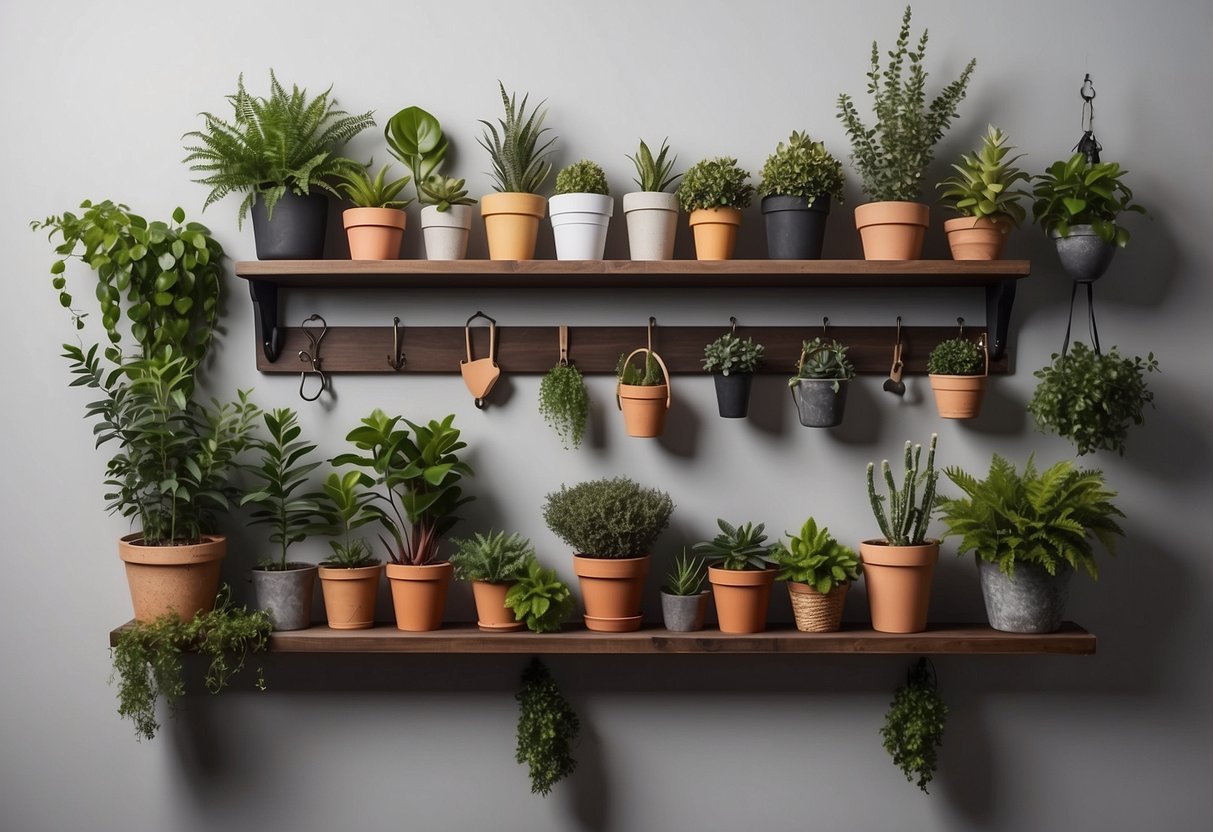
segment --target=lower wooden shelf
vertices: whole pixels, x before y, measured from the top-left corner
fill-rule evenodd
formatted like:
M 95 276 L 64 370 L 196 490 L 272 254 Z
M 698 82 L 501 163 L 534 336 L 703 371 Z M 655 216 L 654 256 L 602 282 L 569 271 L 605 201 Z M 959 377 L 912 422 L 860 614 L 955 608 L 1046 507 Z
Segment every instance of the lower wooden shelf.
M 387 623 L 363 630 L 334 630 L 319 624 L 305 630 L 272 633 L 269 651 L 281 653 L 541 654 L 933 654 L 1094 655 L 1097 637 L 1070 621 L 1057 632 L 1049 634 L 1015 634 L 1001 632 L 980 624 L 931 624 L 925 632 L 910 634 L 887 634 L 852 624 L 835 633 L 803 633 L 787 625 L 777 625 L 760 634 L 732 635 L 710 630 L 679 634 L 653 625 L 631 633 L 596 633 L 578 627 L 551 634 L 482 632 L 473 624 L 452 624 L 434 632 L 406 633 Z M 112 644 L 129 622 L 109 634 Z

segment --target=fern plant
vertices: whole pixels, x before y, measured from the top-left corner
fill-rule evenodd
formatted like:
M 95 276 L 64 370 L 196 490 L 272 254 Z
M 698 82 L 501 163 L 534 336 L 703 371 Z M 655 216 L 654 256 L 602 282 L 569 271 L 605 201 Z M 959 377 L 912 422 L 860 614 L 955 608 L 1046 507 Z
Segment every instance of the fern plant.
M 819 529 L 814 518 L 810 517 L 805 522 L 797 536 L 787 531 L 788 543 L 777 543 L 773 551 L 774 564 L 779 568 L 777 580 L 807 584 L 823 595 L 832 591 L 835 586 L 857 580 L 861 570 L 860 560 L 854 550 L 839 543 L 824 526 Z
M 489 121 L 479 120 L 485 129 L 478 141 L 491 157 L 494 188 L 497 192 L 520 193 L 538 193 L 551 171 L 552 165 L 547 159 L 551 152 L 556 136 L 544 140 L 544 134 L 551 129 L 542 126 L 547 114 L 542 102 L 528 115 L 527 110 L 528 94 L 518 104 L 515 94 L 507 94 L 500 80 L 499 86 L 505 117 L 497 120 L 501 131 Z
M 589 397 L 582 374 L 576 367 L 567 363 L 558 363 L 541 379 L 539 393 L 539 412 L 546 422 L 556 433 L 566 450 L 579 447 L 584 437 L 589 410 Z
M 557 175 L 555 190 L 556 194 L 586 194 L 609 195 L 609 188 L 604 171 L 598 164 L 589 160 L 584 159 L 564 167 Z
M 396 199 L 411 178 L 407 175 L 390 182 L 386 181 L 386 176 L 390 166 L 385 164 L 372 179 L 367 168 L 359 167 L 341 171 L 335 176 L 339 180 L 336 187 L 344 193 L 349 201 L 356 207 L 404 209 L 412 202 L 412 198 Z
M 703 556 L 707 562 L 715 564 L 720 568 L 735 571 L 748 569 L 761 570 L 770 568 L 773 562 L 773 546 L 766 544 L 765 524 L 760 523 L 756 526 L 751 522 L 735 526 L 722 519 L 717 520 L 720 533 L 711 540 L 698 543 L 693 546 L 693 552 Z
M 920 469 L 922 446 L 906 441 L 904 451 L 904 471 L 901 488 L 897 488 L 888 459 L 881 461 L 881 471 L 887 490 L 887 495 L 877 495 L 875 481 L 875 465 L 869 461 L 867 468 L 867 487 L 871 507 L 886 544 L 892 546 L 915 546 L 924 544 L 928 524 L 937 506 L 936 488 L 939 474 L 934 465 L 938 435 L 932 433 L 925 470 Z
M 905 684 L 896 690 L 880 732 L 884 748 L 909 781 L 915 783 L 925 794 L 937 768 L 939 746 L 941 742 L 949 709 L 939 694 L 934 667 L 923 657 L 910 667 Z
M 933 157 L 933 149 L 956 115 L 956 108 L 965 95 L 976 61 L 971 59 L 959 77 L 950 83 L 927 105 L 925 95 L 927 75 L 924 63 L 928 32 L 924 30 L 915 48 L 910 50 L 911 7 L 907 4 L 895 49 L 888 54 L 890 64 L 882 71 L 880 64 L 881 53 L 877 43 L 873 41 L 867 91 L 872 96 L 875 121 L 870 128 L 862 119 L 850 95 L 843 93 L 838 98 L 838 114 L 852 145 L 852 160 L 861 177 L 863 189 L 872 201 L 912 201 L 918 199 L 923 173 Z
M 555 570 L 542 567 L 533 558 L 518 576 L 515 583 L 506 594 L 505 606 L 514 612 L 516 620 L 523 621 L 530 630 L 537 633 L 558 632 L 575 607 L 570 587 L 559 579 Z
M 672 173 L 677 157 L 666 159 L 669 149 L 667 140 L 663 140 L 659 153 L 655 158 L 645 141 L 640 140 L 638 150 L 635 156 L 628 156 L 636 168 L 637 176 L 634 180 L 642 192 L 665 192 L 679 176 Z
M 516 746 L 516 762 L 527 766 L 533 794 L 548 795 L 555 784 L 575 771 L 577 762 L 572 753 L 572 747 L 580 731 L 580 724 L 576 713 L 562 693 L 547 668 L 540 660 L 533 658 L 522 674 L 522 686 L 515 697 L 519 705 Z
M 202 113 L 205 129 L 185 134 L 199 143 L 186 146 L 188 169 L 203 175 L 194 181 L 211 187 L 203 208 L 233 193 L 245 194 L 238 211 L 239 227 L 256 198 L 263 199 L 268 217 L 272 217 L 274 206 L 289 191 L 298 195 L 308 195 L 314 187 L 339 196 L 328 180 L 339 174 L 360 167 L 358 162 L 336 154 L 337 148 L 374 123 L 372 111 L 354 115 L 338 108 L 330 88 L 310 99 L 305 90 L 293 85 L 289 94 L 271 69 L 270 97 L 254 96 L 247 91 L 240 74 L 236 93 L 228 97 L 233 109 L 232 122 L 208 112 Z
M 997 563 L 1002 571 L 1012 577 L 1017 563 L 1035 563 L 1051 575 L 1066 567 L 1085 569 L 1094 579 L 1099 576 L 1091 540 L 1097 540 L 1110 553 L 1114 553 L 1114 537 L 1124 533 L 1114 518 L 1125 516 L 1110 500 L 1117 495 L 1106 488 L 1102 471 L 1078 469 L 1066 459 L 1038 473 L 1030 456 L 1021 476 L 1008 461 L 995 453 L 987 477 L 980 480 L 953 466 L 944 472 L 966 496 L 942 501 L 940 515 L 948 530 L 944 536 L 960 537 L 959 556 L 971 551 L 986 562 Z
M 495 532 L 491 531 L 486 535 L 477 533 L 471 538 L 450 540 L 457 548 L 450 558 L 456 579 L 500 584 L 515 581 L 535 558 L 535 552 L 529 540 L 516 533 Z

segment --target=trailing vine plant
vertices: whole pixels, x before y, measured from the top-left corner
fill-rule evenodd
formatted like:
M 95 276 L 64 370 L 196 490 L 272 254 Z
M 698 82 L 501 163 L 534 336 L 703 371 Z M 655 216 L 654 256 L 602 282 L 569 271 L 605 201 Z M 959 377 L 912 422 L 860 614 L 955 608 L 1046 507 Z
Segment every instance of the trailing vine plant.
M 937 768 L 937 747 L 941 744 L 948 708 L 938 693 L 936 676 L 933 667 L 926 658 L 920 658 L 909 670 L 906 683 L 896 690 L 880 732 L 883 739 L 883 747 L 911 783 L 917 778 L 917 785 L 925 794 Z
M 590 414 L 590 394 L 585 388 L 585 381 L 577 367 L 562 362 L 549 370 L 539 383 L 539 414 L 551 429 L 555 431 L 566 451 L 581 446 L 581 440 L 585 438 L 585 423 Z
M 519 704 L 519 719 L 517 729 L 516 762 L 527 765 L 532 785 L 532 793 L 547 796 L 554 785 L 575 770 L 577 762 L 572 755 L 571 747 L 581 729 L 576 713 L 560 691 L 545 665 L 534 657 L 522 675 L 522 686 L 515 698 Z

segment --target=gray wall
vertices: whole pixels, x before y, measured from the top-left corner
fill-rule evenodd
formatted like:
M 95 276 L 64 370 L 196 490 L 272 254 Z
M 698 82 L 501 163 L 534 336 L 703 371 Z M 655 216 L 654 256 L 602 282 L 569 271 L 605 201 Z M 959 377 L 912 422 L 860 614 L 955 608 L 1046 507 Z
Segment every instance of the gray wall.
M 0 287 L 7 578 L 0 585 L 0 649 L 5 669 L 0 727 L 0 827 L 9 830 L 437 828 L 588 829 L 791 828 L 818 824 L 844 829 L 1190 829 L 1210 823 L 1209 533 L 1210 455 L 1209 328 L 1211 9 L 1207 2 L 1031 2 L 1006 5 L 919 3 L 916 25 L 930 27 L 929 67 L 940 84 L 975 53 L 980 61 L 958 123 L 939 149 L 941 160 L 972 146 L 989 121 L 1007 129 L 1035 171 L 1067 152 L 1079 135 L 1077 88 L 1085 70 L 1097 79 L 1097 133 L 1153 215 L 1130 220 L 1135 239 L 1098 288 L 1104 338 L 1130 353 L 1156 352 L 1166 373 L 1149 379 L 1159 406 L 1130 440 L 1129 455 L 1083 459 L 1104 469 L 1127 514 L 1128 538 L 1098 583 L 1078 581 L 1070 614 L 1101 638 L 1095 658 L 947 657 L 936 662 L 952 715 L 932 796 L 905 782 L 881 749 L 876 729 L 907 661 L 880 657 L 585 657 L 550 661 L 585 721 L 578 773 L 545 801 L 529 794 L 524 770 L 513 762 L 514 687 L 522 662 L 514 658 L 274 657 L 266 665 L 272 691 L 193 697 L 154 742 L 139 744 L 114 712 L 105 632 L 131 615 L 113 540 L 127 527 L 101 510 L 103 459 L 81 419 L 88 393 L 71 390 L 58 346 L 71 332 L 46 278 L 50 249 L 25 223 L 92 198 L 115 198 L 154 218 L 180 204 L 196 217 L 205 193 L 181 166 L 181 134 L 199 125 L 198 111 L 221 109 L 241 70 L 254 90 L 265 89 L 268 67 L 316 92 L 331 82 L 343 106 L 386 116 L 414 102 L 437 113 L 456 145 L 455 167 L 479 194 L 489 187 L 475 119 L 499 113 L 495 79 L 548 101 L 563 164 L 585 155 L 603 162 L 617 194 L 628 189 L 634 142 L 668 135 L 682 163 L 726 152 L 756 173 L 776 141 L 801 128 L 846 151 L 833 100 L 843 90 L 862 96 L 870 40 L 893 41 L 901 3 L 694 2 L 214 3 L 4 3 L 0 8 L 0 76 L 6 79 L 0 156 L 9 160 L 0 223 L 7 270 Z M 565 454 L 535 414 L 536 377 L 509 378 L 506 403 L 478 413 L 457 378 L 338 378 L 336 404 L 303 406 L 302 421 L 327 454 L 339 451 L 345 431 L 375 406 L 423 419 L 455 412 L 479 472 L 465 530 L 503 525 L 531 536 L 544 560 L 571 578 L 569 556 L 538 516 L 543 495 L 563 482 L 623 473 L 670 490 L 679 506 L 659 558 L 710 533 L 714 517 L 762 520 L 779 532 L 813 514 L 848 542 L 873 532 L 861 485 L 863 465 L 938 430 L 943 462 L 983 471 L 992 452 L 1047 463 L 1072 455 L 1069 444 L 1036 433 L 1023 411 L 1037 369 L 1061 343 L 1068 284 L 1039 232 L 1016 235 L 1008 255 L 1034 260 L 1015 315 L 1015 374 L 997 380 L 977 424 L 939 421 L 921 377 L 901 403 L 864 378 L 845 427 L 829 433 L 799 429 L 776 376 L 760 382 L 755 420 L 739 424 L 716 419 L 707 379 L 675 379 L 680 404 L 667 442 L 626 440 L 602 376 L 589 382 L 596 401 L 589 447 Z M 318 309 L 334 324 L 455 323 L 481 307 L 504 323 L 726 323 L 875 322 L 947 323 L 958 313 L 981 319 L 976 292 L 517 293 L 502 291 L 292 295 L 286 313 L 293 322 Z M 208 388 L 221 397 L 251 386 L 262 406 L 297 405 L 295 378 L 255 373 L 250 305 L 235 278 Z M 948 558 L 939 575 L 933 617 L 978 620 L 983 613 L 972 564 Z M 202 216 L 235 260 L 253 258 L 252 230 L 238 231 L 230 200 Z M 246 594 L 245 571 L 266 549 L 261 536 L 234 526 L 227 576 Z M 848 207 L 835 214 L 826 256 L 857 256 Z M 760 215 L 749 210 L 738 256 L 762 256 Z M 377 133 L 357 139 L 353 155 L 387 160 Z M 623 222 L 615 222 L 608 255 L 627 256 Z M 945 256 L 937 215 L 927 256 Z M 449 613 L 465 618 L 471 605 L 461 587 Z M 853 620 L 867 615 L 861 591 L 847 606 Z M 74 272 L 79 298 L 89 299 L 88 275 Z M 313 541 L 299 554 L 318 560 L 324 544 Z M 484 256 L 482 230 L 475 231 L 472 256 Z

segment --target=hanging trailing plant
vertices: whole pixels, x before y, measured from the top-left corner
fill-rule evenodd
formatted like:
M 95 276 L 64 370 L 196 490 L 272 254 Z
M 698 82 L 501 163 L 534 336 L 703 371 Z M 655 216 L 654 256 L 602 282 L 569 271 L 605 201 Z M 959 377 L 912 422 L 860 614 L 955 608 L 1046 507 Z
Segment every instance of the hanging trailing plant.
M 546 666 L 537 659 L 532 659 L 522 675 L 522 686 L 515 698 L 519 704 L 516 758 L 517 763 L 527 765 L 532 784 L 532 793 L 546 796 L 554 785 L 575 770 L 577 762 L 572 755 L 571 747 L 580 730 L 578 717 L 555 683 Z
M 880 732 L 883 739 L 883 747 L 911 783 L 917 778 L 917 785 L 925 793 L 927 784 L 932 780 L 937 767 L 937 747 L 941 744 L 948 708 L 938 693 L 934 668 L 926 658 L 920 658 L 909 670 L 906 683 L 897 689 Z
M 584 437 L 589 408 L 589 396 L 581 373 L 576 367 L 566 363 L 558 363 L 541 379 L 539 395 L 539 411 L 544 420 L 556 433 L 566 450 L 579 447 Z

